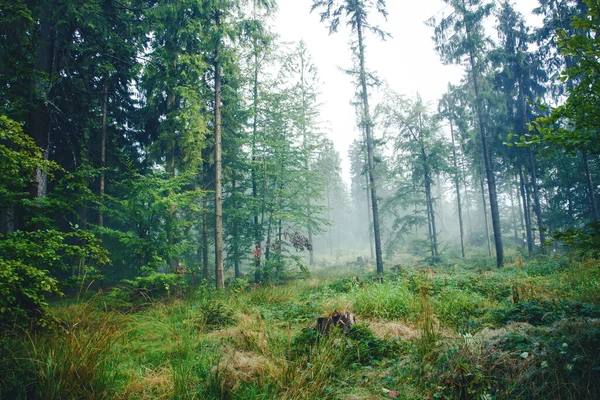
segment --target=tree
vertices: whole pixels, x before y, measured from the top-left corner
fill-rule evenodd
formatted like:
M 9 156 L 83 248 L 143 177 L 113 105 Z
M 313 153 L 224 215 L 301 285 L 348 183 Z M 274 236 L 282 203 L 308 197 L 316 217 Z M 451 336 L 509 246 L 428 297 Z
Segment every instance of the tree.
M 488 145 L 486 105 L 481 92 L 480 81 L 482 73 L 481 69 L 484 64 L 483 59 L 485 54 L 486 40 L 484 30 L 483 21 L 492 11 L 493 3 L 488 3 L 481 0 L 445 0 L 455 11 L 449 16 L 444 18 L 436 25 L 435 18 L 429 21 L 430 25 L 435 26 L 435 33 L 434 38 L 436 45 L 436 50 L 440 55 L 444 63 L 461 63 L 466 60 L 470 68 L 471 80 L 475 97 L 475 107 L 477 115 L 489 196 L 496 255 L 497 266 L 502 268 L 504 261 L 504 255 L 497 193 L 492 154 Z
M 375 7 L 377 12 L 383 16 L 387 16 L 385 0 L 343 0 L 339 1 L 331 0 L 314 0 L 311 11 L 322 8 L 325 10 L 321 14 L 321 22 L 328 21 L 330 34 L 337 31 L 342 16 L 346 17 L 346 23 L 350 28 L 352 33 L 356 35 L 357 45 L 355 49 L 359 65 L 359 75 L 358 79 L 361 92 L 362 107 L 361 124 L 365 131 L 368 163 L 369 188 L 371 192 L 371 202 L 373 217 L 373 224 L 377 273 L 383 273 L 383 262 L 381 248 L 377 188 L 373 171 L 374 167 L 374 148 L 371 116 L 369 106 L 368 83 L 368 75 L 366 67 L 366 61 L 364 35 L 368 32 L 375 33 L 383 39 L 388 35 L 379 28 L 370 24 L 368 18 L 371 9 Z
M 452 86 L 450 84 L 447 92 L 440 101 L 438 108 L 440 117 L 447 119 L 450 125 L 452 156 L 452 160 L 454 169 L 452 173 L 454 181 L 457 201 L 457 207 L 459 223 L 459 228 L 461 248 L 461 254 L 462 258 L 465 258 L 465 240 L 462 211 L 462 207 L 460 187 L 460 171 L 458 167 L 458 161 L 455 140 L 455 122 L 457 115 L 455 108 L 456 102 L 453 95 L 454 95 Z
M 429 113 L 418 94 L 414 100 L 408 100 L 388 90 L 385 96 L 385 102 L 380 105 L 377 110 L 387 134 L 391 138 L 396 155 L 402 162 L 403 166 L 411 171 L 412 180 L 415 186 L 422 188 L 424 194 L 431 256 L 438 257 L 439 251 L 438 230 L 436 224 L 435 199 L 432 190 L 434 174 L 438 174 L 447 169 L 444 155 L 446 147 L 439 136 L 440 130 L 439 121 Z M 405 217 L 401 233 L 405 233 L 408 227 L 419 221 L 415 216 Z M 400 226 L 400 222 L 396 222 L 395 226 Z M 400 196 L 405 195 L 399 190 Z
M 538 118 L 532 126 L 539 132 L 541 136 L 534 135 L 523 142 L 529 145 L 542 142 L 561 147 L 570 152 L 577 150 L 582 152 L 592 213 L 594 222 L 598 222 L 598 215 L 595 190 L 590 171 L 587 153 L 600 154 L 600 149 L 598 145 L 600 121 L 597 111 L 600 106 L 600 85 L 597 77 L 600 70 L 598 35 L 600 28 L 600 4 L 594 0 L 588 0 L 584 2 L 589 8 L 588 17 L 574 16 L 571 24 L 576 32 L 570 32 L 562 25 L 558 30 L 557 46 L 564 57 L 566 68 L 560 77 L 562 81 L 566 82 L 568 96 L 564 104 L 552 108 L 549 116 Z

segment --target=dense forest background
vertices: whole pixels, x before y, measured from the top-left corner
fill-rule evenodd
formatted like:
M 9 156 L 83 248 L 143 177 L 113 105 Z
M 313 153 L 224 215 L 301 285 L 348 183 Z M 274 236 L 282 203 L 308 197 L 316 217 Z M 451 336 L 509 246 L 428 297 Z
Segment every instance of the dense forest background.
M 349 25 L 353 58 L 345 72 L 356 85 L 356 106 L 356 123 L 361 133 L 346 156 L 338 153 L 324 126 L 327 116 L 320 113 L 319 74 L 305 43 L 282 43 L 269 25 L 277 12 L 275 1 L 203 0 L 154 1 L 150 0 L 1 0 L 0 5 L 0 278 L 0 319 L 6 324 L 44 317 L 49 296 L 125 284 L 163 294 L 207 280 L 217 285 L 276 282 L 360 259 L 375 266 L 378 273 L 404 259 L 425 258 L 433 265 L 450 258 L 495 258 L 497 266 L 538 253 L 597 248 L 599 160 L 599 1 L 541 0 L 534 12 L 543 17 L 543 26 L 531 28 L 509 2 L 445 0 L 447 10 L 428 21 L 440 60 L 465 68 L 461 83 L 449 86 L 437 105 L 424 103 L 420 97 L 395 93 L 377 78 L 366 51 L 368 40 L 386 40 L 385 27 L 370 24 L 374 14 L 387 15 L 384 0 L 313 1 L 312 12 L 335 33 L 339 25 Z M 341 179 L 341 156 L 351 159 L 350 187 Z M 368 94 L 375 86 L 384 95 L 375 103 Z

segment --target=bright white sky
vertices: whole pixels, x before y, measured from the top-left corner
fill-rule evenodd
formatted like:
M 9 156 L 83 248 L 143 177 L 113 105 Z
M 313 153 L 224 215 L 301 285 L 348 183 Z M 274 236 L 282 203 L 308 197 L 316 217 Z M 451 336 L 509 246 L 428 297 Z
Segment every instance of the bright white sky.
M 450 11 L 441 0 L 387 0 L 388 21 L 377 21 L 382 29 L 393 35 L 384 42 L 373 36 L 367 36 L 367 68 L 388 84 L 396 92 L 409 95 L 419 92 L 424 101 L 435 103 L 447 89 L 448 82 L 457 83 L 463 74 L 461 67 L 442 65 L 435 51 L 432 36 L 434 30 L 423 23 L 434 15 L 438 18 Z M 321 92 L 322 110 L 321 117 L 329 122 L 330 136 L 341 156 L 344 180 L 348 183 L 350 178 L 348 155 L 349 146 L 359 134 L 355 124 L 355 114 L 350 102 L 354 97 L 355 90 L 352 78 L 339 69 L 348 69 L 352 67 L 349 32 L 341 22 L 339 32 L 329 36 L 327 23 L 320 23 L 320 17 L 317 11 L 310 13 L 312 0 L 279 0 L 279 10 L 274 22 L 274 28 L 283 41 L 305 41 L 319 72 L 322 83 Z M 537 6 L 537 0 L 516 0 L 514 7 L 532 21 L 531 10 Z

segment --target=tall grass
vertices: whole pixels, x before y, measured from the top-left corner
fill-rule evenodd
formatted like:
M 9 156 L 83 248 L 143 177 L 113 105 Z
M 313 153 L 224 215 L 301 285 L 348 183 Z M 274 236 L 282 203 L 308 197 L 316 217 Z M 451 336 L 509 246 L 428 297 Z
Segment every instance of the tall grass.
M 353 306 L 354 310 L 357 314 L 375 318 L 386 319 L 404 319 L 409 317 L 413 310 L 414 297 L 405 284 L 401 281 L 368 285 L 364 289 L 351 293 L 350 298 L 353 302 Z
M 63 309 L 59 316 L 63 323 L 61 328 L 51 333 L 29 333 L 24 336 L 23 348 L 24 352 L 22 360 L 35 378 L 29 393 L 35 393 L 35 398 L 42 399 L 103 399 L 111 396 L 116 390 L 116 365 L 119 361 L 119 354 L 116 350 L 122 338 L 120 327 L 123 322 L 123 317 L 114 313 L 95 310 L 92 302 L 72 305 Z

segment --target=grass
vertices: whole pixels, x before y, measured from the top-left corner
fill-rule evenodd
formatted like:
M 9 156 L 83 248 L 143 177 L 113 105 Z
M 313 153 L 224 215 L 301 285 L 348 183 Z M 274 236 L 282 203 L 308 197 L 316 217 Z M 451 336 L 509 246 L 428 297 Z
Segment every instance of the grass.
M 545 256 L 525 263 L 520 260 L 502 269 L 482 267 L 480 262 L 465 265 L 455 264 L 424 269 L 416 264 L 385 276 L 381 283 L 365 273 L 354 279 L 355 272 L 316 273 L 314 278 L 272 287 L 233 288 L 219 294 L 206 284 L 183 298 L 149 300 L 132 308 L 118 306 L 125 314 L 110 309 L 110 299 L 98 296 L 86 301 L 56 304 L 54 308 L 61 325 L 55 331 L 5 331 L 0 338 L 0 398 L 30 399 L 330 399 L 425 398 L 460 399 L 546 398 L 583 399 L 600 398 L 600 263 L 593 259 L 580 260 Z M 335 330 L 323 338 L 312 328 L 317 317 L 337 309 L 353 311 L 359 323 L 348 336 Z

